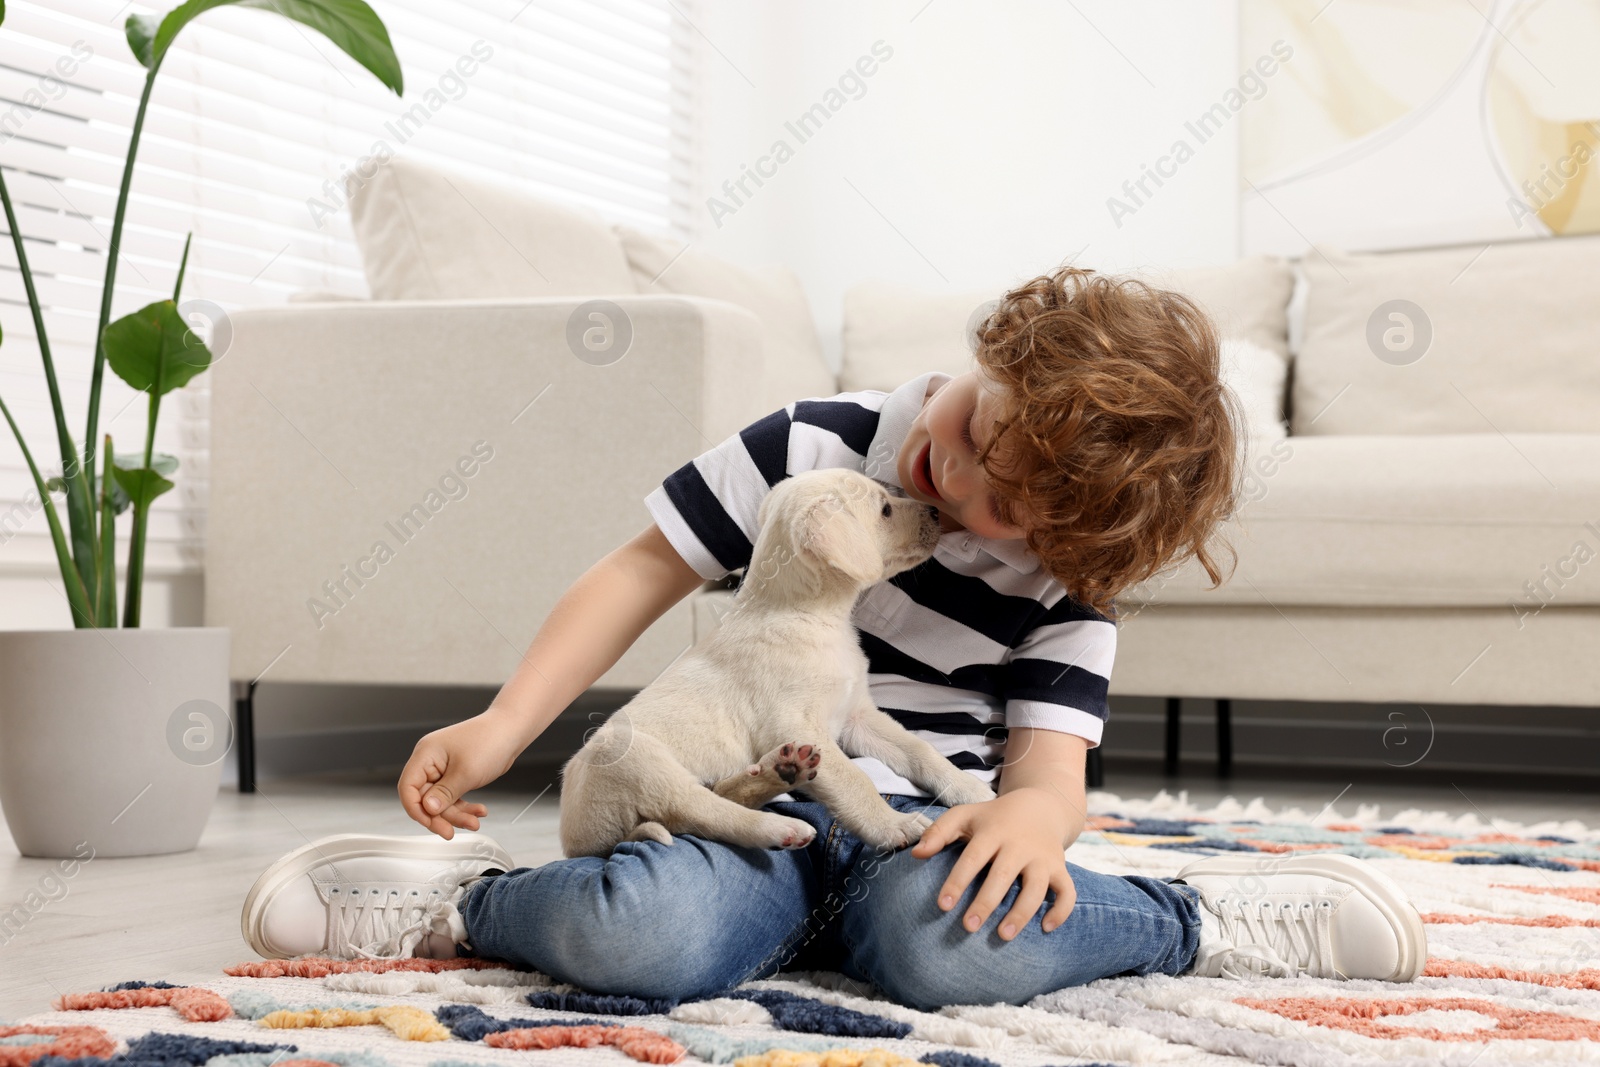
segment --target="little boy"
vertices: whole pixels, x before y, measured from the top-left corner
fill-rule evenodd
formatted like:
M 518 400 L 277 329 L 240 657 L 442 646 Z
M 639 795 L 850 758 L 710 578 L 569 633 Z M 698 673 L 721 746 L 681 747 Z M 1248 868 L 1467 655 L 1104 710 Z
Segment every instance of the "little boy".
M 1217 585 L 1224 580 L 1209 539 L 1237 502 L 1239 415 L 1219 376 L 1218 342 L 1209 320 L 1186 297 L 1070 267 L 1010 291 L 978 330 L 977 369 L 955 376 L 930 371 L 897 388 L 799 401 L 764 418 L 674 472 L 645 499 L 655 523 L 583 574 L 553 609 L 518 669 L 485 713 L 422 738 L 398 783 L 405 810 L 440 838 L 341 836 L 296 849 L 261 876 L 245 905 L 245 936 L 262 955 L 492 957 L 592 990 L 672 1002 L 706 996 L 785 969 L 824 968 L 873 982 L 902 1004 L 1021 1003 L 1041 993 L 1115 974 L 1295 975 L 1411 981 L 1427 957 L 1422 922 L 1399 888 L 1373 866 L 1346 856 L 1200 858 L 1172 880 L 1099 874 L 1063 860 L 1085 823 L 1084 753 L 1100 742 L 1116 636 L 1115 595 L 1191 556 Z M 816 826 L 815 841 L 796 851 L 756 851 L 692 837 L 623 843 L 610 854 L 519 868 L 490 839 L 473 834 L 487 809 L 463 796 L 494 779 L 661 614 L 697 587 L 749 564 L 760 499 L 779 479 L 817 467 L 850 467 L 939 510 L 944 533 L 932 559 L 864 592 L 853 610 L 876 704 L 997 791 L 995 800 L 946 808 L 872 758 L 857 758 L 891 806 L 936 820 L 914 848 L 883 854 L 865 846 L 811 799 L 778 799 L 767 807 Z

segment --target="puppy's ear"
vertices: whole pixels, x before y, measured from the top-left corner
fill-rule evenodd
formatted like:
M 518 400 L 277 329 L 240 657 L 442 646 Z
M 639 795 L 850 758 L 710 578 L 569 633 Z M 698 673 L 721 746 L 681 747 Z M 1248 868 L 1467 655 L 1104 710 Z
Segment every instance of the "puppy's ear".
M 797 551 L 809 557 L 819 566 L 837 569 L 862 586 L 882 579 L 884 566 L 880 549 L 873 538 L 841 498 L 833 493 L 808 506 L 800 518 L 795 537 Z

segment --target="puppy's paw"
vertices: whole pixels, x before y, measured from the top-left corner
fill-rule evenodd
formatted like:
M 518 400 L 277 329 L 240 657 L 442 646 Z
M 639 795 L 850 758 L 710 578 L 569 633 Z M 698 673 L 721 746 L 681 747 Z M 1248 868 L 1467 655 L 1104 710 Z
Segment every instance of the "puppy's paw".
M 950 807 L 960 804 L 973 804 L 995 799 L 995 794 L 991 787 L 974 776 L 965 772 L 959 772 L 949 781 L 942 784 L 935 799 L 937 803 Z
M 919 841 L 924 831 L 932 824 L 932 820 L 920 812 L 903 813 L 893 812 L 891 816 L 875 822 L 873 826 L 856 833 L 864 842 L 880 850 L 896 850 L 908 847 Z
M 741 771 L 711 786 L 718 794 L 743 806 L 756 808 L 798 786 L 802 788 L 816 777 L 822 754 L 822 744 L 789 742 L 764 755 L 759 762 L 750 764 Z
M 814 840 L 816 831 L 813 826 L 801 820 L 782 816 L 772 815 L 762 820 L 762 830 L 765 837 L 764 847 L 782 849 L 798 849 L 807 846 Z
M 807 782 L 815 778 L 821 759 L 821 745 L 789 741 L 763 756 L 759 763 L 751 765 L 747 772 L 753 777 L 768 776 L 787 787 Z

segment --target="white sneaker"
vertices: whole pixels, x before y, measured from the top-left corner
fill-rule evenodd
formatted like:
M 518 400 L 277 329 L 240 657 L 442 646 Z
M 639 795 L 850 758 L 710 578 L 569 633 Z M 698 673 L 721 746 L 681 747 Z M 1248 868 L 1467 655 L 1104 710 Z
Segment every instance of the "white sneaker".
M 1396 883 L 1372 865 L 1353 857 L 1337 854 L 1316 854 L 1282 858 L 1258 855 L 1215 856 L 1190 863 L 1179 872 L 1178 880 L 1200 891 L 1201 939 L 1192 973 L 1212 977 L 1240 977 L 1252 974 L 1409 982 L 1419 976 L 1427 959 L 1425 930 L 1419 914 Z
M 341 959 L 422 957 L 454 958 L 457 944 L 466 944 L 466 929 L 457 906 L 467 887 L 491 870 L 508 871 L 515 867 L 510 856 L 492 837 L 459 831 L 449 842 L 434 835 L 402 836 L 347 834 L 328 836 L 288 853 L 260 875 L 248 893 L 240 916 L 243 938 L 264 958 L 288 958 L 311 954 Z

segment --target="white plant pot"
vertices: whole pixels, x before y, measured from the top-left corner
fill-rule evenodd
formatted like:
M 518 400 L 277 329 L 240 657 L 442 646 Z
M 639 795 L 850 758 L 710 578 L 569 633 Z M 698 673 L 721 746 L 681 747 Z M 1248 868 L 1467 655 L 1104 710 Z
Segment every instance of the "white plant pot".
M 0 631 L 0 806 L 17 847 L 24 855 L 43 857 L 127 856 L 185 851 L 196 847 L 217 794 L 222 766 L 232 742 L 228 673 L 229 631 L 225 628 L 199 628 Z

